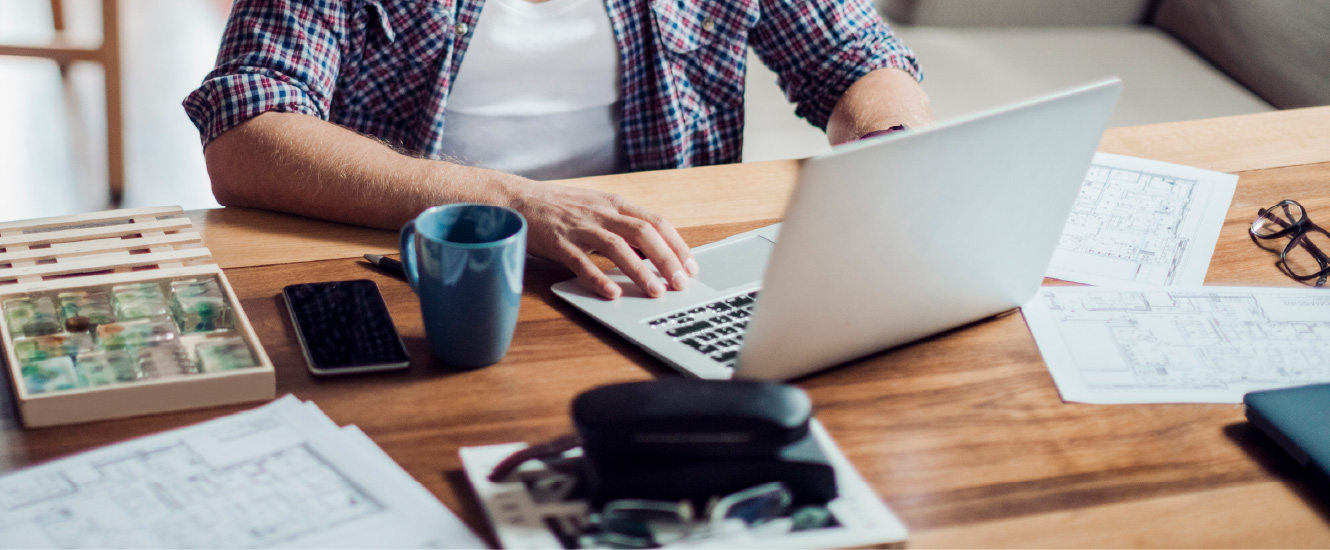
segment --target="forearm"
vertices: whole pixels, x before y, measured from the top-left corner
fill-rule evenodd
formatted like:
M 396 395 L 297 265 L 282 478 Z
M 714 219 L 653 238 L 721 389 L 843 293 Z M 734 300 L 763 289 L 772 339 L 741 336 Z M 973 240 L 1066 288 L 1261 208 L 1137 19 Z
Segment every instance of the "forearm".
M 901 70 L 885 68 L 873 71 L 860 78 L 839 99 L 827 123 L 828 141 L 833 145 L 853 141 L 870 132 L 903 124 L 910 127 L 918 127 L 930 124 L 933 120 L 931 108 L 927 95 L 913 76 Z
M 587 251 L 597 251 L 609 258 L 650 296 L 660 296 L 666 288 L 634 251 L 640 250 L 675 289 L 683 289 L 689 276 L 697 274 L 698 266 L 675 229 L 660 216 L 609 193 L 531 180 L 502 172 L 406 156 L 377 141 L 307 115 L 268 112 L 248 120 L 215 138 L 204 151 L 215 197 L 222 205 L 254 207 L 379 228 L 396 229 L 425 209 L 442 203 L 471 202 L 509 206 L 520 212 L 529 222 L 527 251 L 563 263 L 604 297 L 615 298 L 623 291 L 588 258 Z
M 314 117 L 297 114 L 269 112 L 245 122 L 213 140 L 204 152 L 216 199 L 223 205 L 254 207 L 379 228 L 396 229 L 428 207 L 451 202 L 476 202 L 511 205 L 519 187 L 531 182 L 509 174 L 404 155 L 375 140 Z

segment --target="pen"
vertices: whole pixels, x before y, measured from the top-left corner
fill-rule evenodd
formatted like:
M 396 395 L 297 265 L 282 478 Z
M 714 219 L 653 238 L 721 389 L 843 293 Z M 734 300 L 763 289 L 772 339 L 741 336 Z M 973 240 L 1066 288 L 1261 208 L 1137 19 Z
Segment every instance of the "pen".
M 404 271 L 402 265 L 399 261 L 381 255 L 373 254 L 364 254 L 364 258 L 377 267 L 386 273 L 400 277 L 405 277 Z

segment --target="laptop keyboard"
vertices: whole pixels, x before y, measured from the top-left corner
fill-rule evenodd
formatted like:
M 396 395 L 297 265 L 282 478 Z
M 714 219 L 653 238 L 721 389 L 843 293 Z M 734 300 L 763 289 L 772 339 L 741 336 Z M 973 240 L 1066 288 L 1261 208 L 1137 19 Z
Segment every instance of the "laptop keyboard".
M 688 346 L 726 367 L 733 368 L 737 362 L 737 358 L 758 292 L 753 291 L 740 294 L 647 321 L 650 327 L 662 331 L 676 341 Z

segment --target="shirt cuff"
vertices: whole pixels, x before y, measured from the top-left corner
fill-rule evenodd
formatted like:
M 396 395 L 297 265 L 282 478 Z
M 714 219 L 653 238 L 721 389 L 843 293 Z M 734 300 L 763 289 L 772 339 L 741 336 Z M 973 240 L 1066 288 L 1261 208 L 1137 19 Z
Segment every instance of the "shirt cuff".
M 922 81 L 922 72 L 912 52 L 891 35 L 883 36 L 874 32 L 838 51 L 807 77 L 809 82 L 818 82 L 803 98 L 793 98 L 797 103 L 796 114 L 824 131 L 828 120 L 840 98 L 848 88 L 865 75 L 877 69 L 892 68 L 907 72 L 918 81 Z
M 288 76 L 267 69 L 242 67 L 226 74 L 210 75 L 200 87 L 186 97 L 183 105 L 189 117 L 198 129 L 204 146 L 226 131 L 260 114 L 271 111 L 306 114 L 326 120 L 328 115 L 304 88 L 300 82 Z

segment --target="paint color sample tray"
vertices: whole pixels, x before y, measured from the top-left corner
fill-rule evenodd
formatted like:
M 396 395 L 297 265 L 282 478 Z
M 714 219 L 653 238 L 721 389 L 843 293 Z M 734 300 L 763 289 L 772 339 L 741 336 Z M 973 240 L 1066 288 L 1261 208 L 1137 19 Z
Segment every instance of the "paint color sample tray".
M 275 396 L 275 372 L 222 269 L 210 263 L 211 255 L 179 207 L 151 207 L 0 223 L 0 343 L 24 427 L 39 427 L 268 399 Z

